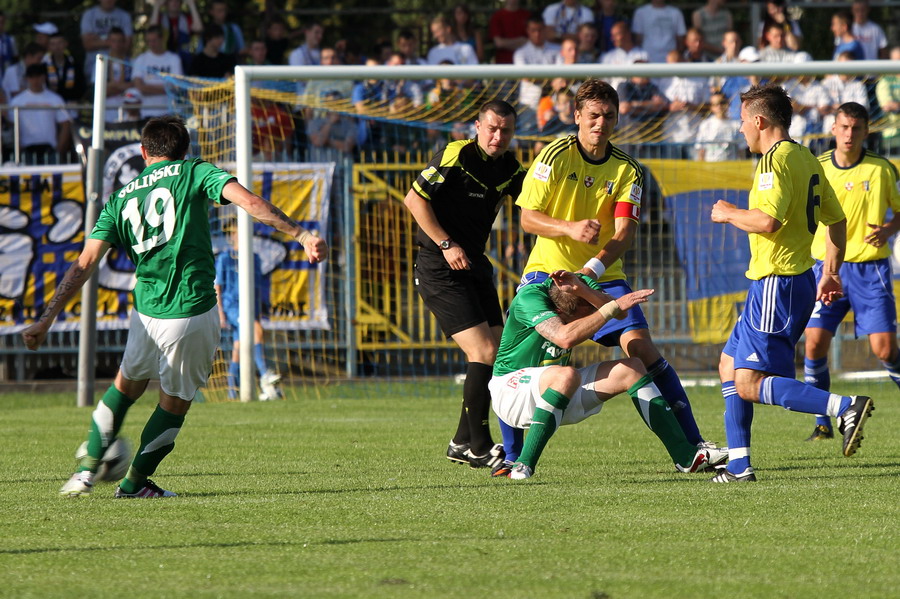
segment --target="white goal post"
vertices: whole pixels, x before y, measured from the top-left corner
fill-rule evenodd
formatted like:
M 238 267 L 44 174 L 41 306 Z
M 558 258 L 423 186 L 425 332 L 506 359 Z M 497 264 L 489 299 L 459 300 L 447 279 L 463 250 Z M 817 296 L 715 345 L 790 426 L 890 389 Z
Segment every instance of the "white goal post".
M 780 63 L 759 63 L 721 64 L 713 63 L 641 64 L 614 66 L 595 64 L 532 66 L 505 65 L 377 66 L 294 67 L 280 66 L 238 66 L 235 70 L 235 142 L 238 180 L 252 190 L 252 155 L 251 86 L 254 81 L 357 80 L 375 79 L 384 80 L 404 79 L 423 80 L 433 79 L 438 75 L 453 79 L 498 80 L 570 78 L 575 79 L 598 78 L 659 77 L 706 77 L 739 75 L 786 76 L 845 74 L 852 75 L 881 74 L 900 74 L 900 61 L 875 61 Z M 253 260 L 239 258 L 240 378 L 240 399 L 245 402 L 253 399 L 255 391 L 253 365 L 254 271 Z M 253 256 L 252 219 L 245 211 L 238 211 L 238 237 L 243 256 Z M 345 256 L 347 272 L 353 272 L 353 255 Z

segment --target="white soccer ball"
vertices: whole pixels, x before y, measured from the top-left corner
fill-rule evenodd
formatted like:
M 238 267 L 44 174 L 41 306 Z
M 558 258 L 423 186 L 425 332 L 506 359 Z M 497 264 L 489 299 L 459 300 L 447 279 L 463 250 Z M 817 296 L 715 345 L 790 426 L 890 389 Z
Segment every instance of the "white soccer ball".
M 100 466 L 93 479 L 98 482 L 107 481 L 116 482 L 122 479 L 127 472 L 131 462 L 132 456 L 132 448 L 127 439 L 121 438 L 117 438 L 107 449 L 101 460 Z M 79 447 L 75 455 L 76 460 L 80 461 L 87 456 L 87 441 L 85 441 Z

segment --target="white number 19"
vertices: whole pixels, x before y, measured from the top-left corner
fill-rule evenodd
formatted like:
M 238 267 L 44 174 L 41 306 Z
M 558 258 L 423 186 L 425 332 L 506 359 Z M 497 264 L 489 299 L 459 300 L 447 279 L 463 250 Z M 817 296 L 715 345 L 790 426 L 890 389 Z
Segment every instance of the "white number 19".
M 136 253 L 141 254 L 153 248 L 164 244 L 170 239 L 175 227 L 175 214 L 174 199 L 170 191 L 165 188 L 155 188 L 145 197 L 143 219 L 140 213 L 137 198 L 132 197 L 127 202 L 122 214 L 130 223 L 136 243 L 131 247 Z M 164 226 L 162 231 L 146 239 L 147 228 L 160 226 Z

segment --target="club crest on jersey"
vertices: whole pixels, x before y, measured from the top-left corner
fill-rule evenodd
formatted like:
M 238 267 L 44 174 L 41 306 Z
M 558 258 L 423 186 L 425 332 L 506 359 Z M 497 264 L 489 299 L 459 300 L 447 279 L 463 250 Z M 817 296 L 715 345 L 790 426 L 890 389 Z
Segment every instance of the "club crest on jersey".
M 637 184 L 632 184 L 629 196 L 631 200 L 636 203 L 640 203 L 642 195 L 642 187 Z
M 605 186 L 606 191 L 607 195 L 612 195 L 614 190 L 614 181 L 608 180 L 607 179 Z
M 533 178 L 543 182 L 547 182 L 551 173 L 551 166 L 547 164 L 540 162 L 536 162 L 534 165 Z
M 849 192 L 852 191 L 854 186 L 852 182 L 849 181 L 844 184 L 845 190 Z
M 594 182 L 594 177 L 589 176 L 585 176 L 584 181 L 586 188 L 591 188 Z
M 763 191 L 772 189 L 774 185 L 774 172 L 768 172 L 766 173 L 761 173 L 759 177 L 758 184 L 758 190 Z

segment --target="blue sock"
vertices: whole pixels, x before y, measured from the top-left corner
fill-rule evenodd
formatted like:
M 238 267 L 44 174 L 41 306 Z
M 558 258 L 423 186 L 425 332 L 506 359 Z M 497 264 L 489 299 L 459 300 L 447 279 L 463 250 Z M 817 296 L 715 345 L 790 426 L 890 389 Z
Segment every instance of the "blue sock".
M 898 352 L 891 362 L 880 362 L 887 371 L 890 377 L 899 388 L 900 386 L 900 352 Z
M 268 370 L 268 366 L 264 354 L 264 349 L 262 344 L 255 344 L 253 353 L 254 357 L 254 361 L 259 375 L 264 374 Z
M 506 456 L 505 460 L 511 462 L 515 462 L 519 457 L 522 451 L 524 439 L 524 430 L 512 427 L 498 417 L 499 426 L 501 433 Z
M 663 357 L 648 367 L 648 373 L 661 393 L 663 398 L 672 408 L 675 416 L 684 433 L 687 440 L 690 444 L 695 445 L 703 441 L 700 431 L 694 418 L 689 400 L 676 372 Z
M 735 387 L 734 381 L 724 381 L 721 386 L 722 392 L 725 402 L 724 424 L 729 451 L 728 471 L 734 474 L 740 474 L 750 467 L 750 450 L 751 428 L 753 417 L 753 406 L 751 402 L 744 401 L 738 394 Z
M 237 397 L 240 384 L 240 362 L 230 362 L 227 376 L 228 396 L 231 400 Z
M 838 396 L 791 378 L 772 376 L 762 378 L 759 391 L 760 395 L 760 403 L 781 406 L 788 410 L 813 414 L 828 414 L 836 416 L 842 414 L 851 403 L 851 398 L 846 396 Z
M 830 391 L 830 371 L 828 365 L 828 356 L 818 359 L 804 358 L 804 379 L 806 383 L 824 391 Z M 821 414 L 816 414 L 816 424 L 824 426 L 831 430 L 832 425 L 829 417 Z

